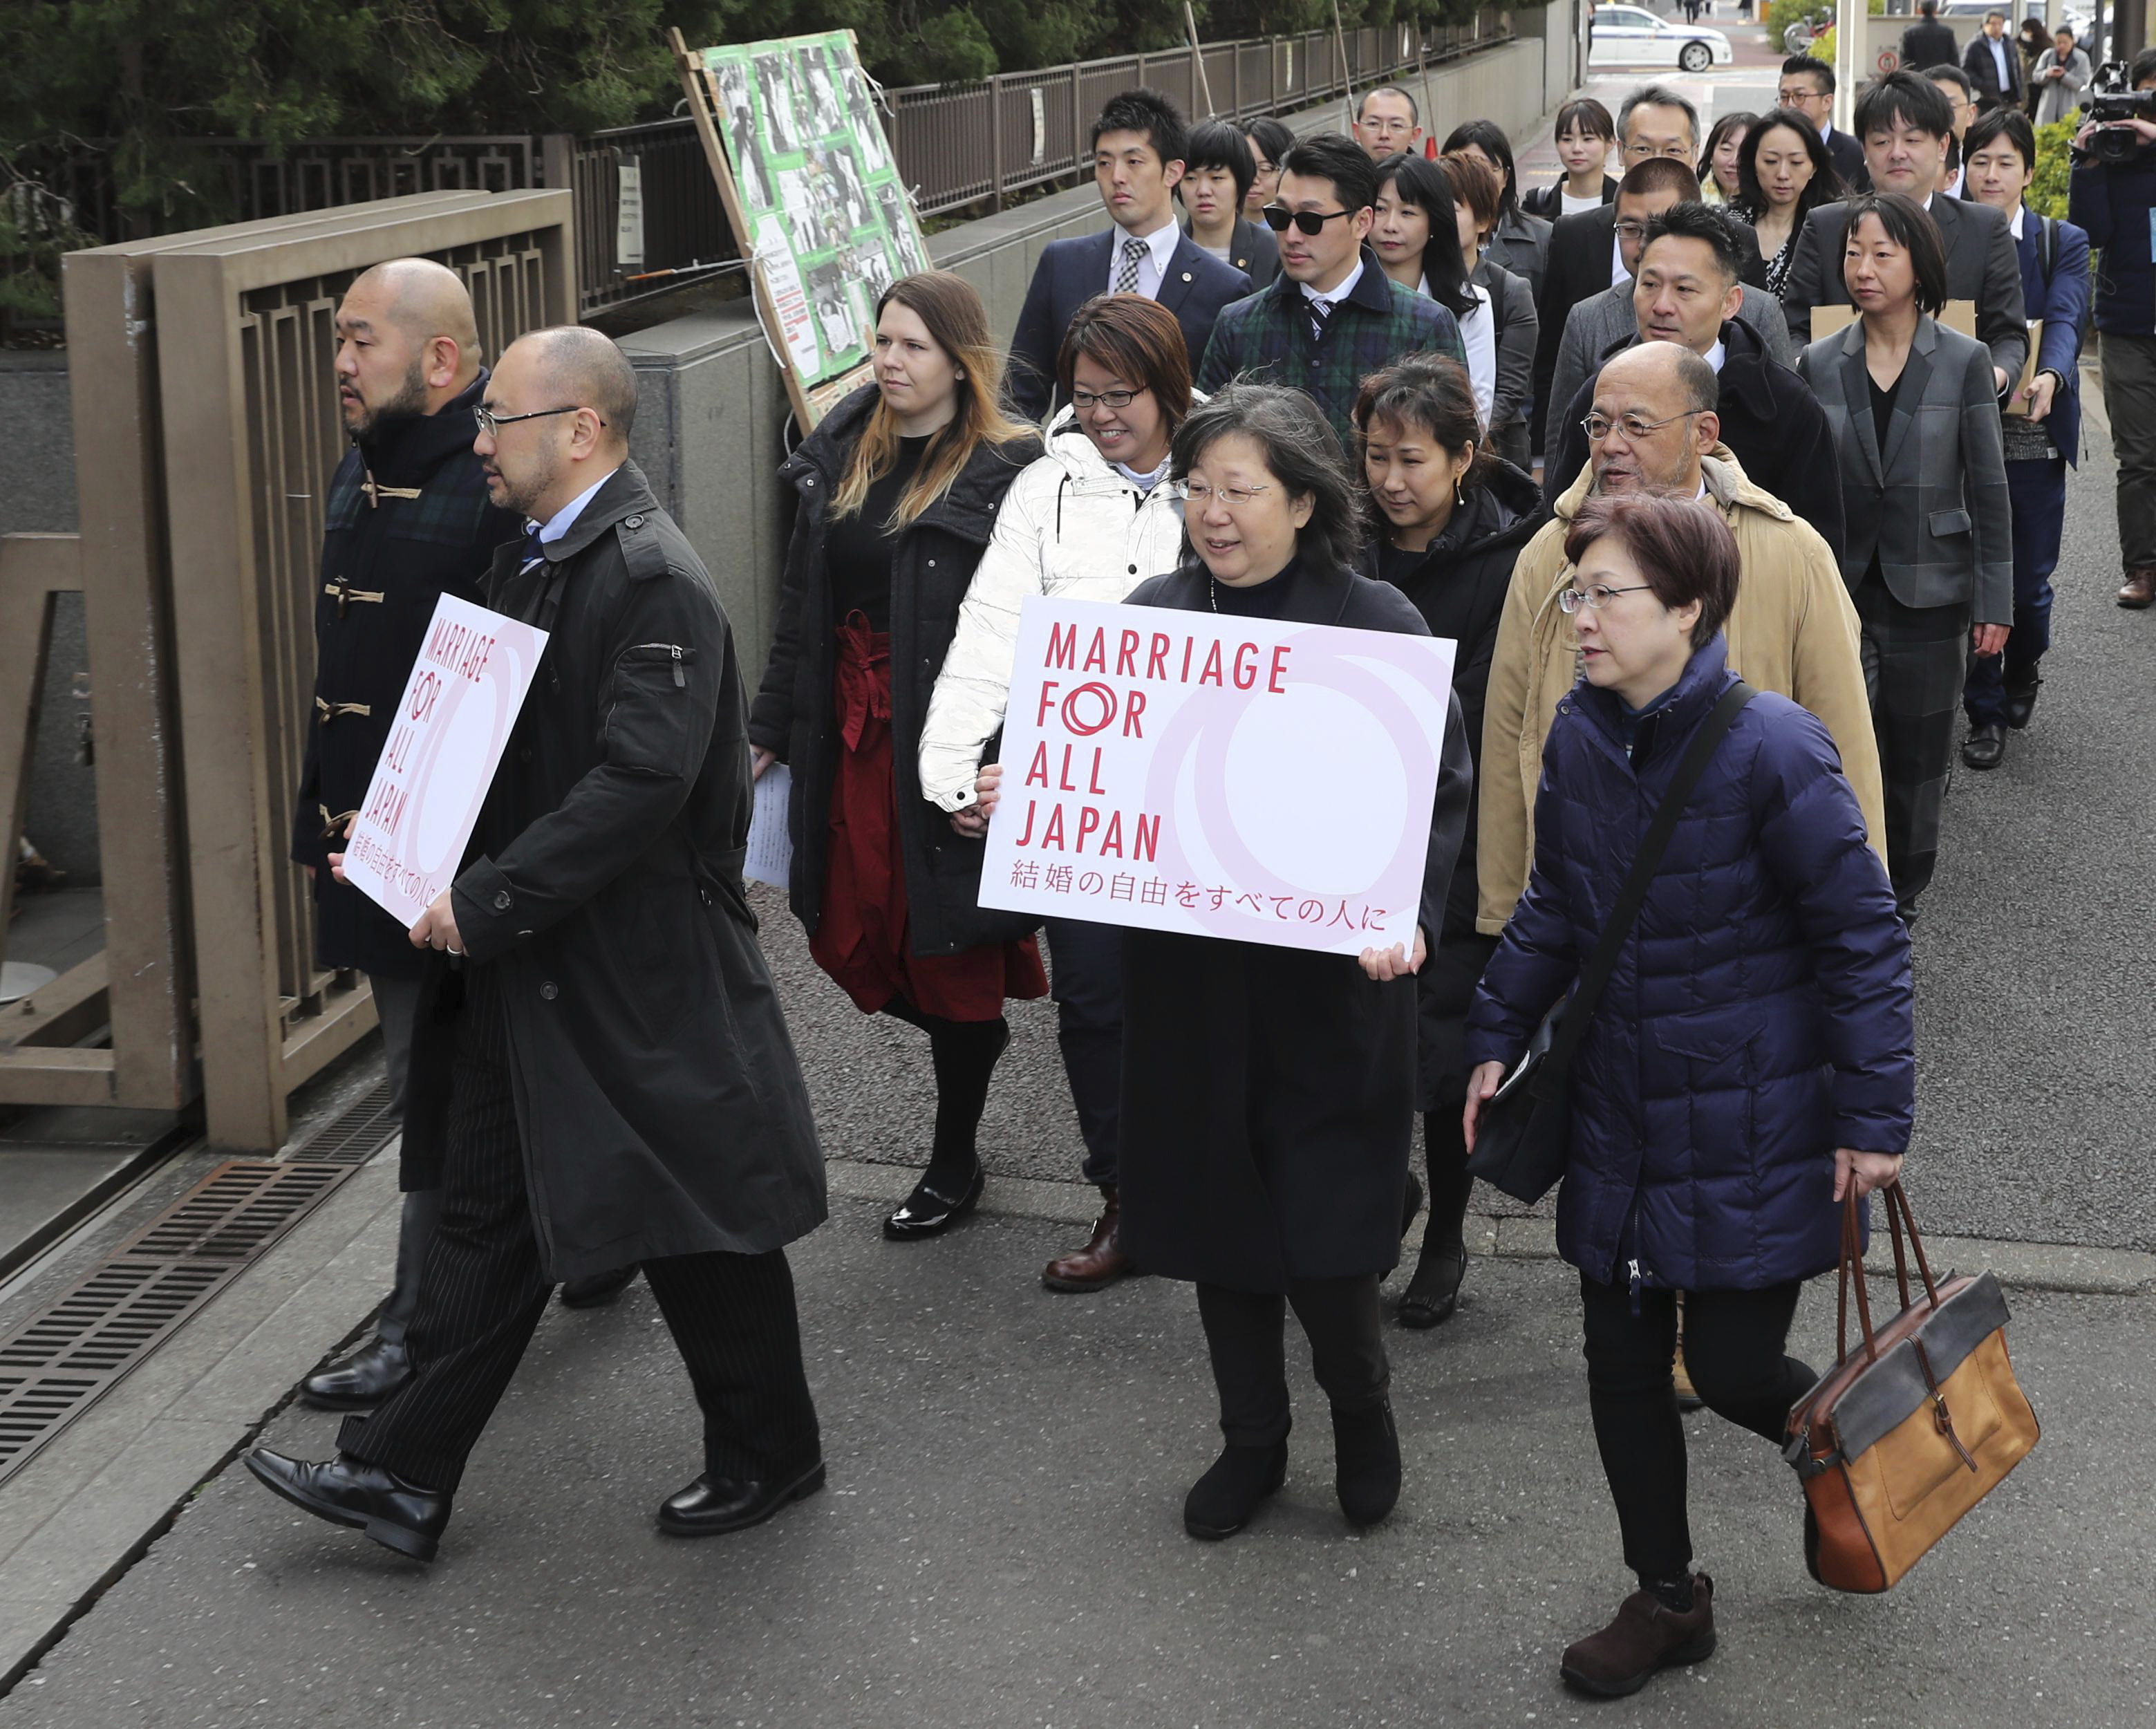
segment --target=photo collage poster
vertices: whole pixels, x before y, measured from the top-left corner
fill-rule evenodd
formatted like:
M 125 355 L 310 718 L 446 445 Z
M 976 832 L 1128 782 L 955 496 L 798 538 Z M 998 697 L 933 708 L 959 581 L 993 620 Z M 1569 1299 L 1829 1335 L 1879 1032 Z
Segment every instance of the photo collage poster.
M 834 33 L 704 49 L 700 54 L 716 108 L 716 119 L 749 232 L 740 238 L 758 261 L 776 328 L 772 333 L 819 413 L 869 359 L 875 303 L 898 276 L 929 268 L 922 236 L 850 36 Z

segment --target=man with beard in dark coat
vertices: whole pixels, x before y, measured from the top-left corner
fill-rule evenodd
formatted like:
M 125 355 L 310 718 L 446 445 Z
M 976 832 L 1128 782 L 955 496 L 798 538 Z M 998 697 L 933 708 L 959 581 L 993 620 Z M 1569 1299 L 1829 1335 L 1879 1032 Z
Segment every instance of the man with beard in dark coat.
M 407 1183 L 439 1180 L 445 1196 L 410 1333 L 413 1378 L 370 1415 L 346 1419 L 334 1460 L 311 1465 L 257 1449 L 246 1463 L 270 1488 L 307 1511 L 423 1561 L 434 1556 L 466 1460 L 536 1328 L 552 1283 L 639 1262 L 686 1366 L 705 1420 L 704 1472 L 659 1510 L 662 1531 L 695 1537 L 744 1529 L 821 1486 L 825 1475 L 784 1249 L 826 1214 L 822 1162 L 803 1081 L 741 884 L 752 795 L 744 697 L 728 623 L 701 562 L 626 454 L 637 390 L 627 359 L 596 331 L 562 327 L 511 344 L 487 385 L 476 444 L 495 501 L 526 518 L 526 536 L 496 553 L 487 604 L 550 634 L 546 652 L 486 800 L 465 868 L 410 931 L 425 957 L 403 1153 Z

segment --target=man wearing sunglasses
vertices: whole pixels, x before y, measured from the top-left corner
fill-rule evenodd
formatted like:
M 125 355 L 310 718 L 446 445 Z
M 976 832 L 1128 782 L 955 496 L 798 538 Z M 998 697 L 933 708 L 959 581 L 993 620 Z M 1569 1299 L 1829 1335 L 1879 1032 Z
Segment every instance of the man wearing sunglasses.
M 1722 515 L 1738 542 L 1741 572 L 1737 598 L 1725 626 L 1730 665 L 1756 687 L 1793 698 L 1828 726 L 1864 814 L 1873 844 L 1883 852 L 1882 782 L 1861 664 L 1858 620 L 1832 551 L 1812 527 L 1751 481 L 1721 439 L 1718 374 L 1702 356 L 1674 341 L 1651 341 L 1620 352 L 1602 367 L 1584 421 L 1590 464 L 1553 504 L 1553 517 L 1521 552 L 1502 616 L 1486 689 L 1478 811 L 1478 930 L 1500 933 L 1526 887 L 1533 853 L 1532 807 L 1548 727 L 1578 677 L 1578 642 L 1559 598 L 1574 582 L 1563 548 L 1573 519 L 1590 493 L 1652 492 L 1693 500 Z
M 1363 378 L 1415 353 L 1440 353 L 1466 362 L 1459 327 L 1450 310 L 1388 278 L 1366 239 L 1373 224 L 1378 185 L 1376 165 L 1348 137 L 1328 135 L 1301 140 L 1283 158 L 1276 199 L 1265 211 L 1267 223 L 1280 237 L 1281 274 L 1266 290 L 1236 302 L 1220 313 L 1199 370 L 1199 387 L 1209 394 L 1235 377 L 1301 388 L 1316 401 L 1347 449 L 1353 449 L 1352 409 Z
M 377 264 L 353 280 L 336 311 L 334 380 L 341 418 L 352 444 L 329 485 L 320 576 L 314 597 L 317 663 L 291 851 L 313 885 L 318 963 L 367 975 L 382 1033 L 393 1108 L 402 1110 L 421 961 L 398 921 L 327 869 L 327 854 L 341 849 L 344 824 L 362 803 L 439 594 L 478 602 L 493 549 L 520 531 L 516 516 L 490 505 L 472 441 L 473 412 L 489 385 L 470 300 L 461 278 L 434 261 L 407 258 Z M 429 1188 L 405 1195 L 394 1284 L 371 1339 L 344 1361 L 307 1378 L 300 1398 L 320 1409 L 370 1408 L 409 1378 L 405 1337 L 417 1298 L 418 1275 L 439 1212 L 439 1193 Z

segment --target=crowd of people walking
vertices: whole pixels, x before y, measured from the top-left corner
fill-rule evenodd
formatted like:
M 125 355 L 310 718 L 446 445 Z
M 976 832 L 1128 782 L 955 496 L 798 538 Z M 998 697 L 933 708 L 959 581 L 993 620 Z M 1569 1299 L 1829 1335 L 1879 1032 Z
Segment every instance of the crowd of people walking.
M 526 335 L 486 369 L 457 277 L 417 259 L 362 274 L 337 311 L 339 397 L 353 446 L 331 493 L 316 708 L 294 852 L 314 877 L 325 961 L 371 973 L 406 1115 L 404 1241 L 379 1336 L 303 1393 L 350 1415 L 331 1461 L 249 1455 L 257 1476 L 298 1506 L 424 1559 L 435 1551 L 467 1458 L 548 1300 L 607 1301 L 641 1267 L 681 1350 L 706 1423 L 703 1470 L 658 1513 L 675 1535 L 741 1530 L 824 1481 L 785 1249 L 824 1218 L 821 1152 L 738 869 L 756 782 L 788 770 L 789 902 L 816 963 L 856 1005 L 922 1034 L 937 1101 L 916 1183 L 881 1228 L 903 1244 L 942 1237 L 978 1205 L 989 1177 L 978 1136 L 1015 1000 L 1050 995 L 1099 1220 L 1041 1272 L 1051 1292 L 1096 1292 L 1138 1270 L 1194 1285 L 1224 1444 L 1184 1502 L 1191 1536 L 1224 1539 L 1253 1520 L 1289 1469 L 1288 1311 L 1308 1337 L 1349 1524 L 1383 1520 L 1404 1490 L 1380 1290 L 1426 1198 L 1430 1218 L 1394 1314 L 1426 1331 L 1455 1314 L 1468 1268 L 1469 1157 L 1499 1084 L 1593 958 L 1611 977 L 1578 1054 L 1558 1241 L 1579 1275 L 1589 1409 L 1636 1593 L 1561 1660 L 1578 1688 L 1619 1695 L 1714 1648 L 1712 1597 L 1686 1524 L 1679 1391 L 1773 1441 L 1814 1372 L 1786 1352 L 1802 1282 L 1837 1264 L 1842 1200 L 1893 1178 L 1911 1135 L 1914 1070 L 1911 930 L 1938 864 L 1960 705 L 1968 768 L 1994 769 L 2036 705 L 2078 410 L 2091 242 L 2106 248 L 2103 331 L 2129 608 L 2156 598 L 2156 340 L 2148 292 L 2156 126 L 2074 167 L 2072 221 L 2031 210 L 2032 129 L 2000 92 L 1964 126 L 1938 77 L 1897 70 L 1858 95 L 1853 136 L 1831 126 L 1832 69 L 1800 56 L 1784 66 L 1776 108 L 1702 128 L 1691 101 L 1664 85 L 1559 111 L 1560 180 L 1527 190 L 1502 130 L 1468 120 L 1435 148 L 1414 92 L 1370 90 L 1348 135 L 1186 120 L 1157 91 L 1117 95 L 1091 129 L 1106 229 L 1044 250 L 1007 352 L 968 282 L 933 270 L 894 282 L 876 306 L 872 379 L 830 409 L 783 464 L 795 510 L 771 653 L 747 678 L 706 571 L 626 454 L 635 381 L 614 345 L 586 330 Z M 1446 638 L 1457 645 L 1414 941 L 1354 957 L 983 909 L 979 886 L 1021 608 L 1037 595 Z M 408 934 L 342 881 L 339 844 L 439 593 L 540 623 L 553 642 L 457 882 Z

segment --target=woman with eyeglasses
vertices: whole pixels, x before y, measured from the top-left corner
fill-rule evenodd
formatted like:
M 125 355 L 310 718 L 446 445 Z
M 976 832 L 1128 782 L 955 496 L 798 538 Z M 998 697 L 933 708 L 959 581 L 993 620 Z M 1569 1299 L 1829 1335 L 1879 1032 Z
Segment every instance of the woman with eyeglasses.
M 1847 531 L 1840 563 L 1858 613 L 1878 752 L 1885 774 L 1884 838 L 1896 891 L 1909 919 L 1934 872 L 1959 702 L 1969 657 L 2000 654 L 2014 615 L 2014 563 L 2010 495 L 1995 381 L 1988 348 L 1936 321 L 1947 298 L 1946 263 L 1938 229 L 1922 205 L 1901 194 L 1871 194 L 1851 201 L 1842 270 L 1856 317 L 1844 331 L 1812 343 L 1799 356 L 1798 371 L 1816 393 L 1837 445 Z
M 1779 1447 L 1789 1409 L 1816 1378 L 1786 1347 L 1803 1281 L 1838 1265 L 1843 1193 L 1863 1194 L 1897 1176 L 1913 1115 L 1913 997 L 1907 934 L 1830 734 L 1789 698 L 1758 692 L 1719 739 L 1663 854 L 1571 1069 L 1570 1147 L 1558 1197 L 1558 1250 L 1579 1270 L 1590 1415 L 1635 1589 L 1608 1626 L 1565 1650 L 1560 1673 L 1575 1689 L 1604 1697 L 1636 1692 L 1662 1667 L 1700 1661 L 1716 1648 L 1712 1581 L 1696 1567 L 1686 1500 L 1686 1441 L 1672 1383 L 1676 1291 L 1686 1292 L 1685 1347 L 1691 1378 L 1710 1409 Z M 1594 949 L 1659 804 L 1695 736 L 1738 682 L 1720 630 L 1738 589 L 1739 550 L 1718 513 L 1686 497 L 1630 492 L 1589 497 L 1569 524 L 1563 545 L 1571 578 L 1558 597 L 1577 637 L 1582 676 L 1557 708 L 1542 760 L 1533 870 L 1467 1012 L 1466 1144 L 1473 1148 L 1484 1107 Z
M 1807 116 L 1792 109 L 1774 109 L 1743 134 L 1737 155 L 1737 193 L 1731 202 L 1731 213 L 1753 227 L 1765 266 L 1764 290 L 1779 298 L 1787 288 L 1798 235 L 1812 208 L 1842 198 L 1843 188 L 1829 148 Z
M 1046 453 L 1019 475 L 998 511 L 993 533 L 967 589 L 952 644 L 931 694 L 919 748 L 920 790 L 968 841 L 983 836 L 1003 769 L 983 757 L 1004 726 L 1020 610 L 1029 595 L 1119 602 L 1144 579 L 1174 567 L 1180 554 L 1183 512 L 1179 488 L 1168 480 L 1170 443 L 1194 403 L 1188 353 L 1174 315 L 1145 295 L 1099 295 L 1079 309 L 1056 361 L 1062 410 L 1048 428 Z M 1122 1040 L 1122 935 L 1116 926 L 1052 918 L 1046 924 L 1061 1052 L 1086 1148 L 1084 1177 L 1101 1189 L 1104 1207 L 1086 1244 L 1049 1263 L 1042 1283 L 1052 1291 L 1096 1290 L 1134 1270 L 1119 1240 L 1118 1129 Z
M 884 1219 L 885 1235 L 899 1241 L 937 1234 L 976 1207 L 985 1182 L 976 1139 L 994 1067 L 1009 1039 L 1004 1000 L 1040 998 L 1049 988 L 1028 920 L 978 906 L 981 842 L 957 834 L 921 794 L 917 749 L 932 677 L 955 632 L 962 600 L 1008 490 L 1042 449 L 1037 434 L 1007 418 L 999 405 L 1000 363 L 982 302 L 969 282 L 947 271 L 905 275 L 886 290 L 877 306 L 872 382 L 835 406 L 779 471 L 798 495 L 773 648 L 748 726 L 757 779 L 781 762 L 789 768 L 790 904 L 808 931 L 811 956 L 865 1013 L 886 1013 L 927 1032 L 937 1098 L 928 1167 L 904 1203 Z
M 1498 627 L 1517 555 L 1540 523 L 1540 494 L 1532 479 L 1512 463 L 1487 452 L 1470 377 L 1456 361 L 1424 356 L 1367 378 L 1354 412 L 1373 533 L 1363 572 L 1401 590 L 1434 634 L 1457 644 L 1452 683 L 1479 775 L 1484 701 Z M 1444 914 L 1442 932 L 1417 978 L 1420 1015 L 1417 1106 L 1423 1114 L 1430 1212 L 1417 1265 L 1398 1309 L 1399 1325 L 1420 1331 L 1439 1326 L 1454 1314 L 1467 1264 L 1463 1223 L 1472 1187 L 1459 1132 L 1467 1075 L 1460 1049 L 1466 1008 L 1495 940 L 1478 935 L 1474 814 L 1471 808 Z
M 1137 929 L 1126 932 L 1122 1158 L 1124 1246 L 1147 1271 L 1194 1283 L 1219 1402 L 1224 1449 L 1185 1498 L 1185 1529 L 1203 1540 L 1240 1531 L 1286 1476 L 1291 1415 L 1283 1329 L 1291 1306 L 1310 1342 L 1314 1373 L 1330 1404 L 1339 1506 L 1358 1527 L 1381 1521 L 1397 1501 L 1402 1473 L 1380 1326 L 1378 1283 L 1397 1261 L 1416 1104 L 1417 971 L 1440 923 L 1466 813 L 1472 772 L 1456 700 L 1444 738 L 1416 941 L 1360 957 Z M 1172 473 L 1186 485 L 1187 562 L 1135 590 L 1131 603 L 1205 614 L 1427 635 L 1422 618 L 1399 591 L 1355 573 L 1362 536 L 1357 494 L 1340 443 L 1308 397 L 1296 390 L 1237 383 L 1194 410 L 1175 436 Z
M 1250 121 L 1243 129 L 1251 147 L 1255 176 L 1244 197 L 1242 215 L 1251 223 L 1262 223 L 1264 208 L 1276 197 L 1281 163 L 1295 142 L 1295 133 L 1284 122 L 1267 115 Z

